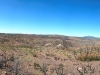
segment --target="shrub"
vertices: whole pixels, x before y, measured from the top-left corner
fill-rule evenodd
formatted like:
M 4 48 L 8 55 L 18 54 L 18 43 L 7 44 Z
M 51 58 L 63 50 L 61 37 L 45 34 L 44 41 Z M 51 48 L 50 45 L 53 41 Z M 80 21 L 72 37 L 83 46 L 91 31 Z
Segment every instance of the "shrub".
M 40 67 L 39 63 L 35 62 L 34 63 L 34 69 L 37 69 L 35 70 L 40 69 Z
M 74 50 L 74 55 L 77 60 L 86 61 L 91 61 L 96 60 L 94 61 L 99 60 L 100 60 L 100 54 L 98 53 L 99 51 L 98 52 L 99 48 L 100 47 L 87 47 L 83 49 L 81 48 L 80 47 L 79 52 L 75 52 Z
M 35 52 L 31 52 L 31 54 L 34 56 L 32 57 L 37 57 L 37 53 L 34 51 Z
M 52 57 L 56 55 L 51 53 L 50 53 L 46 53 L 46 56 L 51 56 Z
M 27 71 L 29 69 L 26 69 L 24 65 L 20 63 L 20 60 L 19 59 L 15 59 L 14 55 L 13 53 L 11 57 L 9 57 L 9 54 L 8 56 L 7 51 L 2 51 L 4 52 L 0 53 L 0 71 L 3 72 L 4 70 L 4 73 L 2 74 L 0 72 L 0 75 L 32 75 L 34 74 L 32 74 Z
M 89 75 L 93 74 L 94 75 L 95 73 L 95 67 L 92 66 L 92 64 L 87 64 L 89 65 L 85 65 L 81 67 L 77 67 L 77 71 L 81 74 L 79 75 Z
M 14 54 L 12 54 L 11 58 L 10 56 L 10 61 L 14 61 L 15 59 Z
M 44 62 L 42 66 L 40 66 L 40 70 L 42 71 L 44 75 L 47 75 L 48 67 L 47 69 L 47 64 L 45 63 Z
M 61 67 L 64 67 L 64 64 L 61 63 L 57 66 Z

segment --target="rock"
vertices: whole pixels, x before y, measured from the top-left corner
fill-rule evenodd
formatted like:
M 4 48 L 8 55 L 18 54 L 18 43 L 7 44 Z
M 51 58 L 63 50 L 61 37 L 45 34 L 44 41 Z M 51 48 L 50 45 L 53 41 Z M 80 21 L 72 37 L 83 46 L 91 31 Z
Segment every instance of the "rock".
M 47 47 L 48 46 L 53 46 L 53 44 L 52 43 L 48 43 L 44 45 Z

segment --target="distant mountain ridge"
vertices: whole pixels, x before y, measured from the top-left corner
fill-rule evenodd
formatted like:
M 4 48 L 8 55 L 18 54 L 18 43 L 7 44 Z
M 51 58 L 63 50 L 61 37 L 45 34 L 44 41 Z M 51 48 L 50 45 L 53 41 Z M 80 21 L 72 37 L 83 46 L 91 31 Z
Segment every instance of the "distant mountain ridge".
M 94 39 L 98 37 L 90 36 L 84 36 L 84 38 Z

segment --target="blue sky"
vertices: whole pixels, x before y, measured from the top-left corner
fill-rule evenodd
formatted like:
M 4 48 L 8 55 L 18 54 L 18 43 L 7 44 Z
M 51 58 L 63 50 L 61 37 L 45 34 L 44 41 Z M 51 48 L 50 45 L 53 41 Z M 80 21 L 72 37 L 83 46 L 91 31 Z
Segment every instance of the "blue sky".
M 99 0 L 0 0 L 0 32 L 3 33 L 16 33 L 33 34 L 57 34 L 71 36 L 85 36 L 89 35 L 93 36 L 100 37 L 100 2 Z

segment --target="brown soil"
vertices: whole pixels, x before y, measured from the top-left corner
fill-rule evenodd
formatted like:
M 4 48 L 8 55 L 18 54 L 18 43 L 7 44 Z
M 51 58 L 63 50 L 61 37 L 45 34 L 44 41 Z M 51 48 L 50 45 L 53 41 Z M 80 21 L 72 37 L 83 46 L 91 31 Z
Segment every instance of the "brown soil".
M 47 36 L 25 35 L 10 35 L 2 34 L 4 35 L 0 35 L 0 58 L 2 57 L 2 53 L 4 55 L 5 50 L 6 52 L 6 56 L 9 60 L 13 54 L 14 56 L 14 61 L 9 62 L 7 62 L 11 64 L 13 63 L 18 59 L 20 61 L 21 69 L 24 69 L 19 71 L 23 72 L 27 72 L 26 71 L 31 74 L 21 74 L 24 75 L 44 75 L 40 68 L 36 68 L 34 64 L 35 63 L 39 64 L 39 66 L 43 67 L 43 64 L 46 64 L 48 71 L 47 70 L 46 75 L 57 75 L 56 71 L 51 74 L 51 70 L 56 68 L 60 65 L 63 65 L 63 68 L 65 75 L 81 75 L 77 69 L 78 68 L 87 67 L 88 64 L 92 64 L 92 69 L 95 68 L 93 73 L 91 74 L 87 73 L 83 73 L 83 74 L 84 75 L 100 75 L 100 61 L 93 61 L 87 62 L 76 60 L 74 56 L 73 51 L 74 51 L 81 47 L 84 47 L 86 42 L 87 42 L 87 45 L 92 46 L 92 43 L 90 42 L 96 42 L 95 45 L 98 46 L 99 44 L 97 40 L 100 40 L 100 39 L 93 39 L 91 40 L 79 38 L 73 37 L 66 38 L 63 36 Z M 64 44 L 68 47 L 62 46 L 65 48 L 57 48 L 58 43 L 63 45 L 63 41 L 61 41 L 65 39 L 66 44 Z M 0 68 L 0 75 L 6 75 L 6 70 Z M 44 46 L 48 43 L 52 43 L 53 45 Z M 14 75 L 16 74 L 11 74 Z M 61 75 L 63 74 L 58 74 Z M 83 70 L 81 71 L 83 72 Z M 20 75 L 19 73 L 18 75 Z

